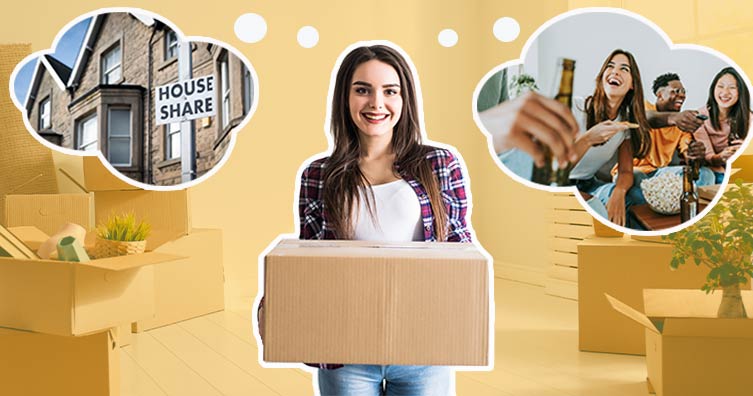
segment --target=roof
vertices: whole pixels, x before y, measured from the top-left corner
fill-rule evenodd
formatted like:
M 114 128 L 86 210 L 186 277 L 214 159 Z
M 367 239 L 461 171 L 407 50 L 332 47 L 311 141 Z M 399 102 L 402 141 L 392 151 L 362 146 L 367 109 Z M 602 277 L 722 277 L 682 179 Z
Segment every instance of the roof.
M 72 70 L 72 69 L 57 59 L 50 55 L 44 55 L 44 56 L 51 67 L 60 79 L 61 81 L 66 82 L 69 80 Z

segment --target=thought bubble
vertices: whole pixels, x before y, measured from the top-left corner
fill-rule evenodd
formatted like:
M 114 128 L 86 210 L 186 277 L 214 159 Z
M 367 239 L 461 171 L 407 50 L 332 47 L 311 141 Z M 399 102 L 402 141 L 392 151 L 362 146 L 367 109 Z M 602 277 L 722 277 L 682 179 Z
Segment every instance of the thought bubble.
M 457 32 L 451 29 L 443 29 L 438 35 L 438 42 L 444 47 L 452 47 L 456 45 L 458 41 L 458 36 Z
M 318 44 L 319 38 L 319 34 L 317 29 L 311 26 L 305 26 L 300 28 L 297 34 L 297 41 L 301 47 L 306 48 L 312 48 Z
M 520 26 L 518 22 L 514 19 L 510 17 L 504 17 L 499 19 L 494 23 L 493 30 L 494 35 L 499 41 L 506 42 L 511 42 L 515 40 L 518 36 L 520 32 Z
M 175 25 L 158 15 L 135 8 L 114 8 L 99 10 L 79 17 L 60 31 L 50 49 L 32 54 L 17 65 L 11 78 L 14 103 L 23 114 L 26 127 L 38 141 L 55 150 L 74 155 L 99 156 L 114 175 L 132 185 L 151 190 L 174 190 L 197 184 L 214 174 L 226 161 L 234 147 L 236 133 L 248 122 L 258 103 L 258 80 L 251 64 L 240 52 L 225 43 L 207 37 L 185 37 Z
M 246 43 L 256 43 L 262 40 L 265 36 L 267 32 L 267 24 L 264 18 L 260 15 L 253 13 L 248 13 L 240 16 L 236 19 L 234 26 L 234 30 L 237 37 L 242 41 Z
M 743 88 L 749 91 L 750 82 L 731 59 L 709 48 L 692 45 L 673 45 L 666 34 L 657 26 L 639 15 L 627 11 L 598 9 L 572 11 L 547 21 L 525 43 L 519 59 L 503 63 L 487 73 L 477 86 L 473 98 L 474 120 L 488 139 L 489 151 L 498 167 L 510 177 L 527 186 L 551 192 L 569 192 L 574 194 L 588 212 L 613 228 L 625 233 L 651 236 L 668 234 L 693 224 L 712 208 L 719 199 L 729 176 L 729 166 L 743 151 L 751 137 L 747 136 L 745 143 L 727 163 L 727 171 L 721 184 L 716 184 L 714 172 L 705 165 L 695 172 L 697 187 L 709 185 L 712 199 L 702 212 L 684 222 L 677 218 L 659 217 L 666 202 L 659 205 L 645 197 L 639 181 L 668 172 L 681 177 L 685 172 L 678 159 L 672 160 L 673 153 L 681 149 L 680 139 L 688 132 L 694 132 L 698 140 L 703 140 L 702 129 L 713 127 L 710 121 L 696 121 L 702 128 L 685 126 L 685 132 L 670 126 L 665 130 L 648 123 L 650 106 L 656 103 L 661 111 L 678 113 L 682 110 L 705 112 L 710 88 L 717 77 L 726 74 L 729 66 L 741 79 Z M 575 139 L 578 160 L 567 159 L 568 172 L 561 172 L 554 155 L 551 165 L 535 168 L 532 154 L 543 146 L 556 148 L 560 139 Z M 623 123 L 621 129 L 602 135 L 600 122 Z M 558 120 L 578 122 L 577 135 L 570 135 Z M 616 187 L 621 177 L 634 179 L 623 195 Z M 556 98 L 565 104 L 571 96 L 569 117 L 566 107 L 548 98 Z M 501 40 L 511 37 L 497 32 L 503 18 L 495 26 L 495 34 Z M 625 209 L 624 225 L 620 224 L 622 219 L 614 204 Z M 596 102 L 605 104 L 604 113 L 597 113 Z M 669 85 L 669 81 L 683 84 L 683 88 Z M 666 73 L 676 73 L 680 78 L 666 77 Z M 619 103 L 614 109 L 609 103 Z M 613 114 L 611 118 L 599 114 Z

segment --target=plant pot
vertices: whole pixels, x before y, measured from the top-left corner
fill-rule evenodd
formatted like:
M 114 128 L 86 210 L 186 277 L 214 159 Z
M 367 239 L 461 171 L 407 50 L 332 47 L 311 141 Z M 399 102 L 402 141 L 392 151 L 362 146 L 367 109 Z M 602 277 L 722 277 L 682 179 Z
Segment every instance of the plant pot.
M 119 241 L 103 239 L 98 236 L 95 245 L 94 254 L 96 258 L 102 258 L 119 256 L 143 253 L 146 247 L 146 240 L 140 241 Z
M 722 300 L 717 313 L 717 318 L 747 318 L 747 314 L 741 297 L 740 286 L 738 282 L 735 285 L 723 286 L 723 293 Z
M 613 229 L 603 224 L 595 218 L 593 218 L 593 222 L 594 232 L 597 237 L 610 237 L 615 238 L 624 236 L 622 232 L 613 230 Z

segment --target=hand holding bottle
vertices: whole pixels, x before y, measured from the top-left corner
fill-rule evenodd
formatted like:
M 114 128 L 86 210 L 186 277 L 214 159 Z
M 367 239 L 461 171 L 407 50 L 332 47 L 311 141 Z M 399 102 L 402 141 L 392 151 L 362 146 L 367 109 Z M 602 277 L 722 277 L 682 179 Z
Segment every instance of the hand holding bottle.
M 578 129 L 577 123 L 569 109 L 561 103 L 532 92 L 530 92 L 513 100 L 504 102 L 479 114 L 480 121 L 492 136 L 495 152 L 501 153 L 513 148 L 517 148 L 529 154 L 537 165 L 541 166 L 544 162 L 544 153 L 537 141 L 548 146 L 559 163 L 564 165 L 576 159 L 573 145 Z

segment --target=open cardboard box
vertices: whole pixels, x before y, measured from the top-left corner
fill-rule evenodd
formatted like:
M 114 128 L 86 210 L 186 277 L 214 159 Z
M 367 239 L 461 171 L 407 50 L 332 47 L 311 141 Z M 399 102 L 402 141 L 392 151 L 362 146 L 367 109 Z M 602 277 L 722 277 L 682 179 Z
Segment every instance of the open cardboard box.
M 607 294 L 607 300 L 616 311 L 645 328 L 646 344 L 646 360 L 648 375 L 649 389 L 659 396 L 707 396 L 711 395 L 746 396 L 753 394 L 753 389 L 750 384 L 750 369 L 753 364 L 753 322 L 750 318 L 742 319 L 720 319 L 715 317 L 722 297 L 721 290 L 709 295 L 699 290 L 645 289 L 644 294 L 644 315 L 623 302 Z M 743 299 L 748 313 L 753 309 L 753 292 L 742 291 Z
M 645 342 L 643 328 L 613 310 L 603 296 L 605 292 L 637 308 L 643 306 L 643 289 L 648 288 L 684 289 L 700 287 L 706 281 L 707 269 L 693 265 L 686 265 L 674 271 L 670 266 L 672 246 L 667 244 L 639 241 L 628 237 L 622 238 L 604 238 L 592 237 L 584 240 L 578 244 L 578 294 L 579 350 L 584 351 L 632 354 L 641 355 L 645 354 Z
M 0 380 L 3 395 L 44 396 L 80 396 L 84 395 L 113 396 L 120 394 L 120 372 L 119 339 L 113 331 L 107 330 L 81 337 L 66 337 L 0 328 L 0 350 L 2 354 L 0 361 Z
M 154 315 L 154 265 L 183 259 L 178 255 L 154 252 L 148 252 L 143 254 L 97 259 L 84 263 L 49 260 L 0 257 L 0 327 L 27 330 L 41 333 L 64 336 L 79 336 L 97 332 Z M 15 229 L 17 238 L 24 241 L 24 233 Z M 39 232 L 30 232 L 33 238 L 38 238 Z
M 484 366 L 488 364 L 489 330 L 489 263 L 473 244 L 443 243 L 381 243 L 358 241 L 313 241 L 283 240 L 265 256 L 265 321 L 264 360 L 268 362 L 311 362 L 357 364 L 444 365 Z

